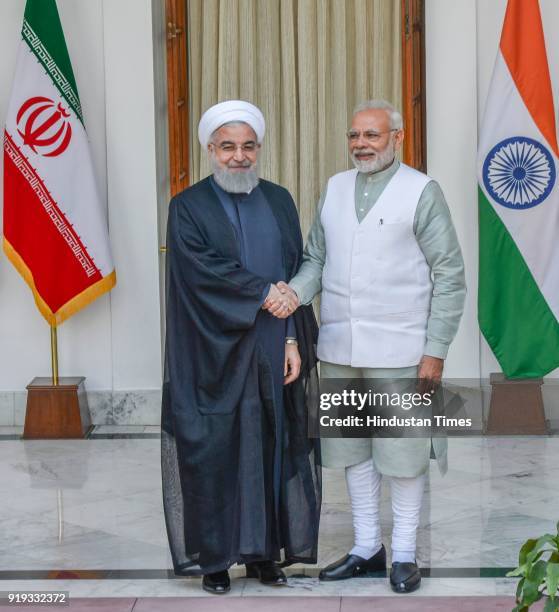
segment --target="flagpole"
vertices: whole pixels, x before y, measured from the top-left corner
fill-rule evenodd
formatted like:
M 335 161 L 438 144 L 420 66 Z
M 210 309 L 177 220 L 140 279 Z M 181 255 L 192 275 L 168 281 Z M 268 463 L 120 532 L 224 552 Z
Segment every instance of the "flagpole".
M 59 383 L 58 368 L 58 361 L 57 338 L 57 328 L 56 324 L 51 326 L 51 352 L 52 374 L 52 384 L 56 387 Z

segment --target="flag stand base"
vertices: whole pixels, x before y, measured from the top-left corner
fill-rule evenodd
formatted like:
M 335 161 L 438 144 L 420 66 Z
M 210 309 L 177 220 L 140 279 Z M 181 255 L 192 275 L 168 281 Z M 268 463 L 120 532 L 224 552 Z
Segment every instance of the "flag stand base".
M 489 415 L 486 424 L 485 433 L 491 435 L 516 435 L 520 434 L 533 435 L 544 435 L 549 433 L 549 428 L 545 416 L 541 386 L 543 382 L 542 378 L 512 380 L 508 379 L 501 373 L 491 373 L 490 378 L 490 383 L 492 387 Z
M 57 385 L 53 385 L 51 377 L 36 377 L 27 387 L 28 392 L 23 439 L 43 439 L 84 438 L 92 427 L 91 420 L 84 383 L 85 377 L 60 377 Z

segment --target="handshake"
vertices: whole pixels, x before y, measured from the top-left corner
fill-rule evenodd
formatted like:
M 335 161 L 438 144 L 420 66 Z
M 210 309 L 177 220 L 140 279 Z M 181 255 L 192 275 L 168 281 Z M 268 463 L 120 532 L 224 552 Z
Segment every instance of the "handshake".
M 275 317 L 283 319 L 292 314 L 299 307 L 299 300 L 297 294 L 285 282 L 281 281 L 276 284 L 272 284 L 269 292 L 263 304 L 262 309 L 266 310 Z

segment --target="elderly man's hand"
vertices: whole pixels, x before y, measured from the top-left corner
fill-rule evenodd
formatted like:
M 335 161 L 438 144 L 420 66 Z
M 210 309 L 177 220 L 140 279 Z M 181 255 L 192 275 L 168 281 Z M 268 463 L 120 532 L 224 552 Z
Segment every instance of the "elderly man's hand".
M 421 393 L 426 393 L 434 391 L 437 389 L 441 382 L 444 364 L 444 360 L 442 359 L 426 355 L 424 355 L 419 363 L 417 376 L 419 381 L 418 390 Z
M 301 364 L 301 360 L 297 345 L 293 344 L 286 344 L 285 347 L 284 374 L 284 385 L 289 384 L 297 379 L 300 373 Z
M 299 300 L 295 292 L 284 282 L 280 280 L 277 285 L 273 285 L 267 298 L 264 303 L 263 308 L 267 309 L 270 313 L 278 318 L 285 318 L 292 314 L 296 310 L 299 305 Z M 271 293 L 274 288 L 279 292 L 279 296 L 275 291 Z
M 283 295 L 278 288 L 276 284 L 271 284 L 269 292 L 262 306 L 262 309 L 268 310 L 276 304 L 285 302 Z

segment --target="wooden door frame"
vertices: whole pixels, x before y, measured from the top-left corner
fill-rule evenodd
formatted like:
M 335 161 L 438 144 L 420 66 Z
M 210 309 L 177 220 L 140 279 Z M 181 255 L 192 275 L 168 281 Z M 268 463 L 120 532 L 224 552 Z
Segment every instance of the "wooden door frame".
M 403 145 L 403 161 L 407 164 L 426 173 L 427 165 L 426 133 L 425 40 L 425 0 L 401 0 L 401 40 L 402 62 L 402 111 L 406 136 Z
M 167 80 L 167 102 L 169 147 L 170 190 L 172 196 L 186 188 L 190 184 L 189 167 L 189 154 L 190 122 L 188 81 L 187 16 L 187 0 L 165 0 L 166 48 Z

